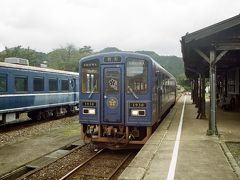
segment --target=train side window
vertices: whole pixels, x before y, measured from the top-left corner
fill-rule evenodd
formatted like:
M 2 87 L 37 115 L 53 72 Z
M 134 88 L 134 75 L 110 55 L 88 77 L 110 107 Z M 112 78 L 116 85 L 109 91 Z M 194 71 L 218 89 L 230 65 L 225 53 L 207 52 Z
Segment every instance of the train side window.
M 126 75 L 127 87 L 126 85 L 127 91 L 127 93 L 131 93 L 132 90 L 135 93 L 141 93 L 139 94 L 146 93 L 147 91 L 147 61 L 143 60 L 144 59 L 128 58 L 127 60 Z
M 16 76 L 15 79 L 15 88 L 16 92 L 24 92 L 28 91 L 28 78 L 23 76 Z
M 165 82 L 167 84 L 165 85 L 166 89 L 166 93 L 170 92 L 169 91 L 169 83 L 168 76 Z
M 166 80 L 165 75 L 163 75 L 163 82 L 162 80 L 163 88 L 163 92 L 165 95 L 166 91 L 166 82 L 165 78 Z
M 34 78 L 33 81 L 33 90 L 36 91 L 44 91 L 44 78 L 38 77 L 36 78 Z
M 155 93 L 158 93 L 159 81 L 159 71 L 156 71 L 155 76 Z
M 58 91 L 58 83 L 57 79 L 49 79 L 49 91 L 53 92 L 54 91 Z
M 6 92 L 7 90 L 7 75 L 5 74 L 0 74 L 0 92 Z
M 75 89 L 76 85 L 76 79 L 72 78 L 74 79 L 69 80 L 70 87 L 73 89 Z
M 67 80 L 61 80 L 61 90 L 64 91 L 69 91 L 69 81 Z

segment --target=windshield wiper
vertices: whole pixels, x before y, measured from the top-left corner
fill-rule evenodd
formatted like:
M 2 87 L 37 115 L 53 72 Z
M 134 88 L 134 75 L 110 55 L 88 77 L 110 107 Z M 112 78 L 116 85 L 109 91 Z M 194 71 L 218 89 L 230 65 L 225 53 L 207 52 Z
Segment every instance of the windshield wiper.
M 129 90 L 136 99 L 139 99 L 139 97 L 138 97 L 130 86 L 128 86 L 128 88 Z
M 97 86 L 95 85 L 92 91 L 91 92 L 88 97 L 90 99 L 94 92 Z

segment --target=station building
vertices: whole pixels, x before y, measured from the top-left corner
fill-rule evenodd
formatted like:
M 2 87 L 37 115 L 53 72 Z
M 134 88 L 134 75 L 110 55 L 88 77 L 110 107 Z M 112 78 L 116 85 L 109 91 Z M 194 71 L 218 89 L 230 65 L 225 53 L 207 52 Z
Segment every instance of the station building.
M 202 119 L 206 118 L 205 96 L 206 82 L 209 83 L 210 89 L 210 101 L 209 124 L 207 132 L 208 135 L 218 135 L 216 112 L 217 106 L 223 109 L 223 111 L 229 111 L 240 112 L 240 15 L 238 15 L 192 33 L 187 33 L 181 40 L 181 45 L 186 77 L 191 80 L 192 92 L 192 99 L 198 110 L 196 117 Z M 205 80 L 209 78 L 209 82 Z

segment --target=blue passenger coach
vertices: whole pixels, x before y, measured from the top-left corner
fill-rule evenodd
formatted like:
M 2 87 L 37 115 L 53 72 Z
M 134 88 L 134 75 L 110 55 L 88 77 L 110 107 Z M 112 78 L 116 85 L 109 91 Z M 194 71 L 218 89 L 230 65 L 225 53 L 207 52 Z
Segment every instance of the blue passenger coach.
M 78 110 L 79 88 L 79 78 L 78 73 L 57 70 L 45 68 L 36 67 L 0 62 L 0 123 L 7 123 L 13 121 L 19 117 L 20 113 L 27 112 L 30 118 L 36 120 L 47 119 L 52 116 L 55 117 L 65 113 L 71 113 Z
M 80 60 L 80 99 L 79 104 L 80 122 L 82 126 L 82 136 L 85 138 L 90 138 L 93 142 L 100 146 L 105 146 L 112 149 L 123 148 L 134 148 L 145 143 L 162 117 L 170 107 L 174 105 L 176 98 L 176 82 L 174 77 L 150 57 L 142 54 L 125 52 L 117 52 L 115 53 L 104 53 L 86 57 Z

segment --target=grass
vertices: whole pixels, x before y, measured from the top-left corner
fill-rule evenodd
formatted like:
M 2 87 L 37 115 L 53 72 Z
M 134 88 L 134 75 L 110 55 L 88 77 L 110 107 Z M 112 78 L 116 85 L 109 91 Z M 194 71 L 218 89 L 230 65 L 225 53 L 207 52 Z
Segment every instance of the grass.
M 64 127 L 58 129 L 58 132 L 67 137 L 73 136 L 76 135 L 80 135 L 80 124 L 70 124 L 72 125 L 68 125 Z
M 240 167 L 240 142 L 227 142 L 226 144 L 232 155 L 236 161 L 239 167 Z

